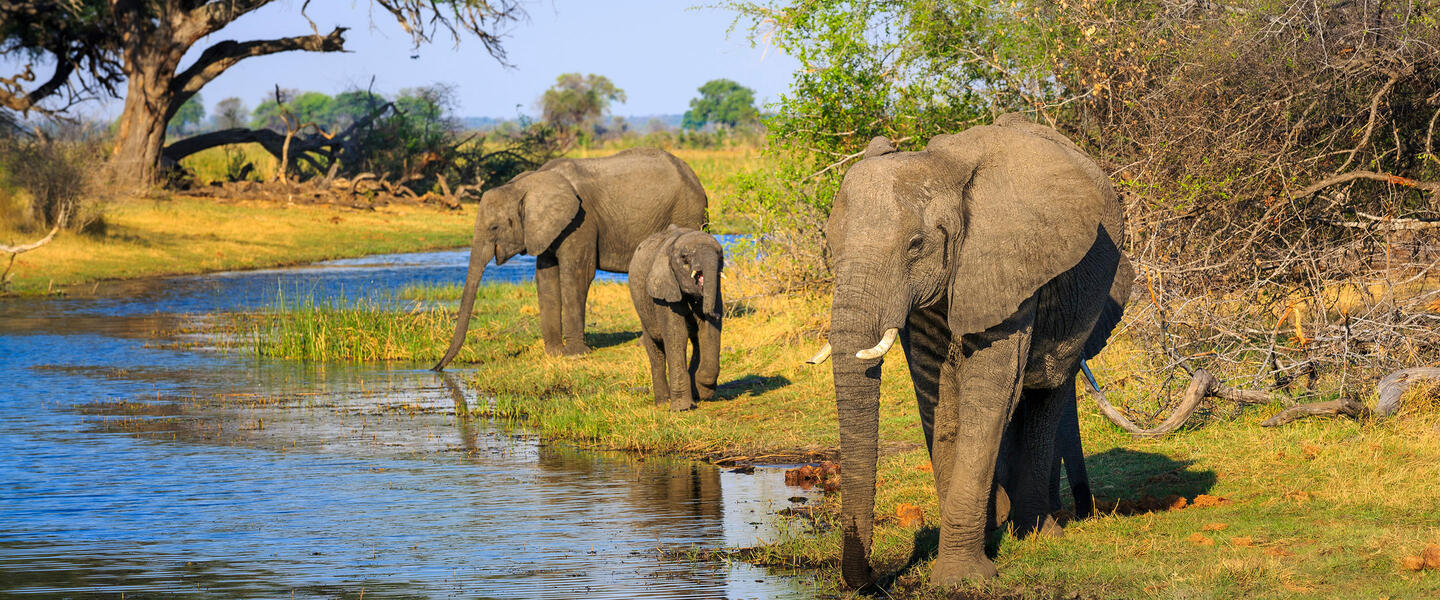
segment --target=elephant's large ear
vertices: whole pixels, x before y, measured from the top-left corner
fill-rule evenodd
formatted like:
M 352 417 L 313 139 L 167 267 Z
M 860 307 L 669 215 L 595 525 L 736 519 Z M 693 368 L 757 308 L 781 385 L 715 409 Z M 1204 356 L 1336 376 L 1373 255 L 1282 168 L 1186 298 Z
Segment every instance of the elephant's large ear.
M 538 255 L 551 247 L 559 236 L 576 220 L 581 210 L 580 200 L 574 187 L 568 179 L 557 171 L 536 171 L 519 183 L 524 189 L 524 196 L 520 206 L 525 246 L 528 254 Z
M 1091 250 L 1105 212 L 1119 210 L 1108 180 L 1096 181 L 1078 156 L 1051 141 L 1009 128 L 977 127 L 955 135 L 938 136 L 926 147 L 969 175 L 959 199 L 959 217 L 937 219 L 963 225 L 951 289 L 953 303 L 961 303 L 969 309 L 950 311 L 950 327 L 955 334 L 980 332 L 1002 322 L 1045 283 L 1077 264 Z M 932 202 L 926 209 L 927 222 L 933 219 L 931 210 L 945 205 Z
M 653 262 L 650 266 L 647 282 L 647 292 L 653 298 L 667 302 L 678 302 L 682 300 L 682 293 L 677 279 L 677 275 L 674 271 L 671 258 L 678 240 L 682 233 L 679 229 L 672 224 L 666 231 L 664 237 L 655 253 Z

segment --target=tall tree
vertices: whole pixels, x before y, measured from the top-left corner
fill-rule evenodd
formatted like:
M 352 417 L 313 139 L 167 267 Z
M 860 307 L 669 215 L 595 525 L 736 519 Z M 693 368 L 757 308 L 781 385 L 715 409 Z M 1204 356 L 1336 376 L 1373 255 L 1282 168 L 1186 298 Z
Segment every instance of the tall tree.
M 218 33 L 239 18 L 276 0 L 72 0 L 66 1 L 20 0 L 0 4 L 0 48 L 24 49 L 36 56 L 47 54 L 60 65 L 55 77 L 40 87 L 25 92 L 18 84 L 30 70 L 20 74 L 20 78 L 0 79 L 0 100 L 21 111 L 68 87 L 77 89 L 73 77 L 79 68 L 88 70 L 78 89 L 113 86 L 118 71 L 127 82 L 112 163 L 121 177 L 141 184 L 153 181 L 160 163 L 167 122 L 187 100 L 218 75 L 246 58 L 293 51 L 335 52 L 344 50 L 346 26 L 335 26 L 330 32 L 296 36 L 246 41 L 224 40 L 205 48 L 193 62 L 182 67 L 183 56 L 203 38 Z M 457 42 L 470 35 L 478 39 L 493 58 L 505 60 L 500 40 L 504 27 L 523 16 L 518 0 L 371 0 L 396 20 L 418 46 L 446 33 Z M 44 17 L 38 26 L 32 14 Z
M 596 123 L 607 111 L 612 101 L 625 102 L 626 94 L 605 76 L 593 74 L 566 73 L 559 76 L 553 86 L 544 92 L 540 100 L 543 120 L 567 136 L 572 136 L 583 126 Z
M 225 129 L 243 127 L 249 118 L 250 110 L 239 97 L 230 97 L 222 100 L 216 105 L 212 119 L 216 129 Z
M 690 108 L 683 116 L 682 127 L 688 129 L 699 129 L 710 123 L 732 128 L 757 122 L 759 117 L 758 111 L 754 105 L 754 91 L 730 79 L 716 79 L 707 82 L 698 89 L 700 97 L 690 100 Z

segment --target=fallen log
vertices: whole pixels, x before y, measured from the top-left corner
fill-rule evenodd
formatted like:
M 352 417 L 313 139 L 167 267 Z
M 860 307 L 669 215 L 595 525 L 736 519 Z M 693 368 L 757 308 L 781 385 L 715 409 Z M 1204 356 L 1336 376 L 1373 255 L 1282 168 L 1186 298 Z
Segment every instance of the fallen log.
M 1396 371 L 1382 378 L 1377 385 L 1377 405 L 1373 411 L 1360 402 L 1350 398 L 1301 405 L 1285 410 L 1264 422 L 1261 426 L 1270 427 L 1279 426 L 1301 419 L 1313 416 L 1346 416 L 1357 419 L 1384 418 L 1394 415 L 1401 407 L 1401 397 L 1412 386 L 1424 380 L 1440 380 L 1440 368 L 1430 367 L 1414 367 Z
M 1205 397 L 1216 397 L 1243 404 L 1267 404 L 1271 401 L 1268 393 L 1231 387 L 1221 383 L 1204 369 L 1196 370 L 1180 402 L 1169 416 L 1156 427 L 1148 429 L 1138 426 L 1110 404 L 1086 363 L 1082 360 L 1081 367 L 1085 377 L 1085 387 L 1107 419 L 1131 434 L 1138 436 L 1161 436 L 1175 431 L 1187 421 Z M 1377 385 L 1378 399 L 1376 407 L 1373 411 L 1357 400 L 1350 398 L 1312 403 L 1288 408 L 1260 424 L 1265 427 L 1275 427 L 1313 416 L 1345 416 L 1358 419 L 1383 418 L 1394 415 L 1400 408 L 1402 395 L 1413 385 L 1424 380 L 1440 380 L 1440 367 L 1415 367 L 1396 371 L 1382 378 Z
M 1284 410 L 1261 423 L 1261 427 L 1273 427 L 1283 425 L 1301 419 L 1313 416 L 1347 416 L 1358 419 L 1368 418 L 1373 413 L 1362 403 L 1349 397 L 1338 400 L 1319 402 L 1291 407 Z
M 1175 431 L 1185 423 L 1206 397 L 1217 397 L 1243 404 L 1266 404 L 1271 401 L 1268 393 L 1240 389 L 1225 385 L 1203 368 L 1195 371 L 1180 403 L 1170 415 L 1156 427 L 1148 429 L 1136 425 L 1109 403 L 1086 363 L 1082 360 L 1081 367 L 1086 377 L 1086 389 L 1095 400 L 1101 411 L 1110 421 L 1133 435 L 1140 436 L 1161 436 Z

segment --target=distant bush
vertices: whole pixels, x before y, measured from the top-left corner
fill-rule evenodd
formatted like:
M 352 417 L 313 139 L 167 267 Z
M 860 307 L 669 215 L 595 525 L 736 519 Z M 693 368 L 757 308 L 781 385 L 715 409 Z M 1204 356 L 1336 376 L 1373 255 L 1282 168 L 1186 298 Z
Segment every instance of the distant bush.
M 101 144 L 91 141 L 58 141 L 18 137 L 0 138 L 0 219 L 19 230 L 49 229 L 64 219 L 67 229 L 92 232 L 103 230 L 103 185 L 100 176 L 105 155 Z

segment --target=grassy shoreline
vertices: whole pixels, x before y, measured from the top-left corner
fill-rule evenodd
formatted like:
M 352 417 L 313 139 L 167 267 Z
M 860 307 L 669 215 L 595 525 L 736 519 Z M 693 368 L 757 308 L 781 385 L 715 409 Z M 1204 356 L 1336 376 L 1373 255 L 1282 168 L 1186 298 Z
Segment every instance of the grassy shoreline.
M 16 258 L 8 294 L 39 295 L 100 281 L 286 266 L 336 258 L 459 247 L 469 244 L 474 216 L 473 204 L 455 212 L 422 206 L 394 205 L 367 211 L 323 205 L 284 205 L 262 202 L 238 202 L 178 197 L 162 200 L 131 200 L 110 206 L 106 212 L 106 230 L 100 236 L 62 232 L 50 244 Z M 28 239 L 37 235 L 19 233 L 0 224 L 0 239 Z
M 1161 439 L 1134 439 L 1108 422 L 1086 398 L 1080 402 L 1081 425 L 1097 499 L 1119 510 L 1070 525 L 1063 539 L 995 539 L 1000 578 L 965 590 L 980 597 L 1189 598 L 1425 597 L 1440 594 L 1440 573 L 1405 571 L 1401 561 L 1440 541 L 1440 508 L 1432 500 L 1440 472 L 1440 407 L 1434 388 L 1413 390 L 1406 414 L 1381 423 L 1315 419 L 1272 430 L 1258 425 L 1283 405 L 1251 407 L 1232 420 L 1213 420 Z M 483 285 L 466 349 L 451 370 L 490 403 L 475 409 L 477 415 L 514 419 L 539 429 L 545 438 L 593 448 L 731 461 L 779 462 L 835 456 L 838 443 L 829 368 L 801 364 L 822 340 L 827 301 L 820 297 L 754 296 L 728 304 L 718 398 L 689 413 L 672 413 L 652 406 L 644 352 L 634 341 L 639 328 L 624 284 L 600 283 L 591 290 L 587 341 L 596 350 L 582 358 L 551 358 L 542 351 L 533 285 Z M 881 421 L 882 452 L 873 561 L 882 573 L 896 573 L 888 593 L 897 598 L 949 597 L 924 585 L 937 534 L 938 511 L 903 356 L 898 353 L 884 364 Z M 408 289 L 401 295 L 415 300 L 408 310 L 312 308 L 247 318 L 249 336 L 263 355 L 311 360 L 401 360 L 427 364 L 442 352 L 453 320 L 448 308 L 458 289 Z M 774 543 L 735 554 L 760 565 L 815 568 L 824 589 L 838 593 L 838 534 L 829 525 L 838 500 L 833 496 Z M 1122 339 L 1096 361 L 1097 370 L 1115 385 L 1110 399 L 1123 404 L 1143 404 L 1145 390 L 1121 375 L 1141 361 L 1138 350 Z M 918 506 L 920 522 L 906 522 L 900 516 Z M 362 355 L 354 347 L 387 349 Z

